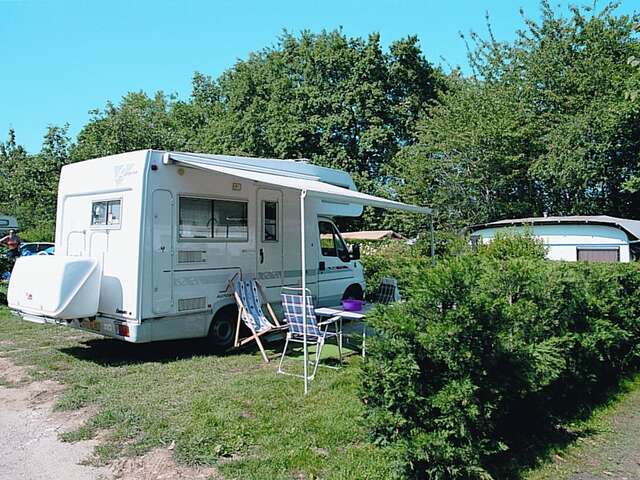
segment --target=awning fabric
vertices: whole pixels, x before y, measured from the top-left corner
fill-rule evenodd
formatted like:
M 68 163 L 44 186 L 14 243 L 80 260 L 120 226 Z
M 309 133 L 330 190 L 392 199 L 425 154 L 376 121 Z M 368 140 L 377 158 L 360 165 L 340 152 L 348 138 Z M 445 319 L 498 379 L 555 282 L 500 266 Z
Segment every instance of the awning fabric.
M 209 158 L 179 153 L 169 153 L 167 157 L 176 164 L 191 167 L 255 181 L 271 185 L 307 192 L 307 196 L 335 202 L 352 203 L 386 209 L 393 209 L 424 214 L 431 214 L 432 210 L 430 208 L 411 205 L 374 196 L 337 186 L 308 177 L 298 175 L 292 176 L 280 175 L 252 169 L 226 166 L 221 162 Z

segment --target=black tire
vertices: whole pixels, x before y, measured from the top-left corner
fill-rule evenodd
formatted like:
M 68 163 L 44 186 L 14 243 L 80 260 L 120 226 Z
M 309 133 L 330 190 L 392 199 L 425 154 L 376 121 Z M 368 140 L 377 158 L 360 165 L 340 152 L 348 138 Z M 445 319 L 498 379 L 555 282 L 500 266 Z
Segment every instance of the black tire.
M 208 333 L 208 342 L 211 348 L 215 351 L 223 352 L 232 347 L 234 341 L 237 317 L 237 307 L 230 305 L 220 309 L 214 316 L 211 322 Z
M 364 300 L 364 293 L 361 286 L 358 284 L 353 284 L 348 287 L 343 294 L 342 299 L 349 299 Z

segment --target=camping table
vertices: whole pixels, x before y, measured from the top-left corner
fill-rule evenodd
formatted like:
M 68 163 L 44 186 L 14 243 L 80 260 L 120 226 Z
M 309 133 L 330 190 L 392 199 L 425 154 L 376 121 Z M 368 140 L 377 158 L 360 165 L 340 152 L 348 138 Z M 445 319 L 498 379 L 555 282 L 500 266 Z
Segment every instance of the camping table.
M 362 356 L 365 357 L 366 339 L 366 324 L 362 321 L 366 318 L 367 312 L 374 306 L 367 302 L 360 311 L 356 312 L 344 310 L 342 306 L 324 307 L 316 308 L 315 313 L 320 317 L 333 317 L 337 316 L 340 317 L 339 322 L 340 331 L 342 331 L 342 324 L 343 320 L 358 321 L 362 322 L 363 327 L 362 332 Z

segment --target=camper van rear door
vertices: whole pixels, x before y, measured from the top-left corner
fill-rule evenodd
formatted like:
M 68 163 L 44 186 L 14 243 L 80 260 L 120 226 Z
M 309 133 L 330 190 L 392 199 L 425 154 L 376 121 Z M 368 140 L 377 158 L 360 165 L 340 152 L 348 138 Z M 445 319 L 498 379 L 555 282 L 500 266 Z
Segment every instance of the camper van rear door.
M 173 195 L 168 190 L 158 189 L 153 192 L 152 197 L 152 233 L 152 250 L 153 254 L 152 269 L 153 280 L 152 285 L 153 313 L 167 313 L 172 309 L 173 303 L 173 221 L 174 217 L 173 208 Z

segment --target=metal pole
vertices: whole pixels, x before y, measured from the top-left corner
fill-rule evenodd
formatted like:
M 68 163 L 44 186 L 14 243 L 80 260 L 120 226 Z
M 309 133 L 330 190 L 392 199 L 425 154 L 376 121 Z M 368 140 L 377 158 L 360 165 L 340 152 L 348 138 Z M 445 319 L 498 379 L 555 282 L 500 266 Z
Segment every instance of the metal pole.
M 432 267 L 434 267 L 436 263 L 435 254 L 435 245 L 434 230 L 433 213 L 431 213 L 430 216 L 430 243 L 431 257 L 431 261 Z
M 306 261 L 305 228 L 305 199 L 307 192 L 306 190 L 301 190 L 300 197 L 300 221 L 301 243 L 301 275 L 302 297 L 302 306 L 303 310 L 302 314 L 303 320 L 303 348 L 304 368 L 303 372 L 304 380 L 304 390 L 305 396 L 308 392 L 308 357 L 307 334 L 307 310 L 306 287 Z

